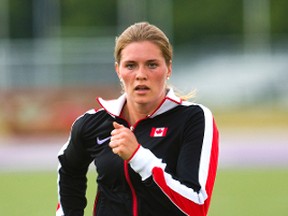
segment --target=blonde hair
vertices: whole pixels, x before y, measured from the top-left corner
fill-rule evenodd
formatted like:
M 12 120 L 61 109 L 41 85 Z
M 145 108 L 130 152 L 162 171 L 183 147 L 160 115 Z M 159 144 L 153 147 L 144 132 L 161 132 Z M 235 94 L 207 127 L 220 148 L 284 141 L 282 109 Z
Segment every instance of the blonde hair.
M 189 91 L 191 92 L 186 93 L 178 89 L 173 86 L 173 88 L 170 84 L 170 88 L 171 87 L 174 89 L 175 93 L 175 95 L 182 99 L 184 101 L 190 101 L 196 97 L 197 91 L 196 89 Z M 195 100 L 191 101 L 194 102 L 194 101 Z
M 159 47 L 161 51 L 167 65 L 170 65 L 172 62 L 173 52 L 173 48 L 168 38 L 163 31 L 154 25 L 150 24 L 147 22 L 140 22 L 132 25 L 127 28 L 121 33 L 119 37 L 116 37 L 115 42 L 114 55 L 115 63 L 116 61 L 119 65 L 121 61 L 121 53 L 124 48 L 129 44 L 133 42 L 149 41 L 153 43 Z M 179 93 L 181 91 L 176 91 L 177 96 L 178 96 L 183 100 L 188 100 L 195 97 L 195 90 L 194 90 L 187 94 L 183 94 Z
M 133 42 L 145 41 L 149 41 L 157 45 L 160 49 L 162 53 L 167 65 L 171 64 L 172 59 L 173 51 L 172 45 L 170 44 L 169 40 L 165 34 L 159 28 L 154 25 L 152 25 L 147 22 L 140 22 L 133 25 L 132 25 L 125 30 L 124 31 L 118 38 L 117 36 L 115 42 L 114 57 L 116 62 L 120 64 L 121 58 L 121 53 L 124 48 L 129 44 Z

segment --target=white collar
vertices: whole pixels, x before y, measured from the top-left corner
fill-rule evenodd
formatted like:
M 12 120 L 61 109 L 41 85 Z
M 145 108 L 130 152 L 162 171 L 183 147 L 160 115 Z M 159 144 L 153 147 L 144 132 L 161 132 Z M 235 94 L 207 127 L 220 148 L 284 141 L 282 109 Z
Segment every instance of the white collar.
M 156 109 L 148 118 L 152 118 L 163 113 L 168 111 L 181 104 L 182 104 L 182 99 L 176 96 L 173 89 L 171 88 L 170 88 L 166 96 L 162 101 L 158 107 Z M 107 111 L 110 115 L 119 117 L 126 101 L 126 95 L 124 92 L 124 94 L 119 97 L 119 98 L 112 100 L 105 100 L 99 97 L 97 100 L 101 107 Z

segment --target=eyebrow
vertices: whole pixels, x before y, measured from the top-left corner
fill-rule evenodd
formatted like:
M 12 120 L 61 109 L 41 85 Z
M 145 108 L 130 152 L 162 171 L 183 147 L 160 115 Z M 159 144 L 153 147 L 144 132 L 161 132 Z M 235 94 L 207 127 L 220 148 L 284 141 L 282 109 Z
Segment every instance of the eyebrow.
M 148 60 L 147 62 L 151 62 L 160 61 L 157 59 L 150 59 L 152 60 Z
M 125 60 L 127 61 L 124 61 L 122 62 L 127 64 L 128 63 L 134 63 L 138 62 L 135 60 Z M 160 60 L 156 59 L 150 59 L 145 62 L 157 62 Z

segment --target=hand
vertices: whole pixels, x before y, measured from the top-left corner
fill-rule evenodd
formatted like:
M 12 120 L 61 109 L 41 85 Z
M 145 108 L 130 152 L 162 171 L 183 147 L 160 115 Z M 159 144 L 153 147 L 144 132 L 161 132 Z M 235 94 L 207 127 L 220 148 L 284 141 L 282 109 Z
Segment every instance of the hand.
M 139 144 L 138 143 L 136 138 L 133 132 L 129 129 L 120 124 L 113 122 L 113 127 L 115 128 L 111 133 L 111 137 L 109 145 L 112 149 L 113 153 L 119 155 L 122 159 L 126 160 L 130 158 L 136 150 L 137 149 Z

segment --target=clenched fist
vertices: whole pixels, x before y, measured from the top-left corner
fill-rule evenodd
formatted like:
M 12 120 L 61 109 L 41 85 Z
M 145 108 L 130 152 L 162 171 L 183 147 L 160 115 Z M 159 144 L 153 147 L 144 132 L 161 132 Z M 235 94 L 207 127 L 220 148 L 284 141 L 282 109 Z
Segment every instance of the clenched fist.
M 114 129 L 111 133 L 111 137 L 109 145 L 112 149 L 113 153 L 119 155 L 122 159 L 126 160 L 130 159 L 138 148 L 139 146 L 138 142 L 133 132 L 129 129 L 122 125 L 115 122 L 113 122 L 113 125 Z

